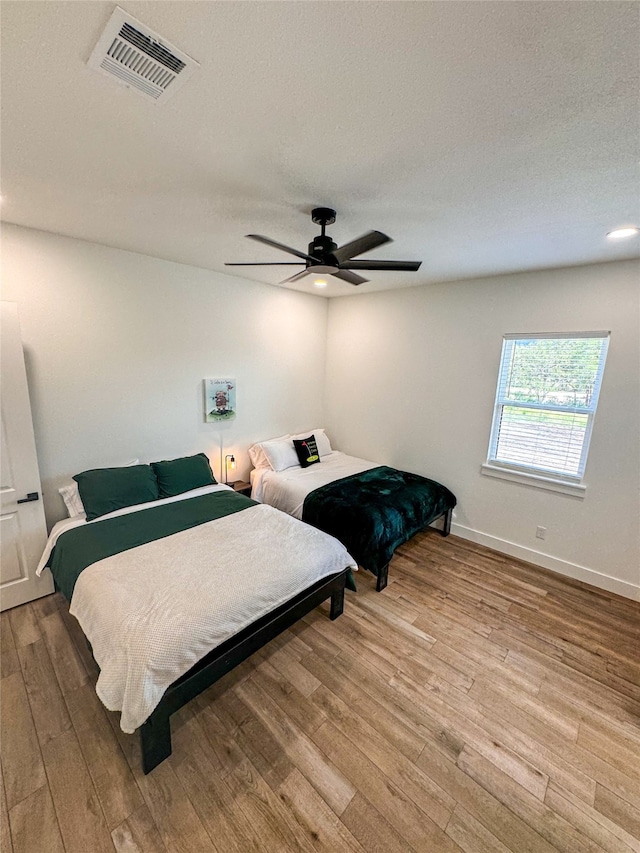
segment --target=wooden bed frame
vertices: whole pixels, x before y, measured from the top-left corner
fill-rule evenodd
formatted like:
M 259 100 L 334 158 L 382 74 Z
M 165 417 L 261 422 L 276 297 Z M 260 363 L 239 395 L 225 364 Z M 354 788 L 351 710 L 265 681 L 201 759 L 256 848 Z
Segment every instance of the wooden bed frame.
M 343 613 L 345 585 L 348 569 L 322 579 L 270 613 L 264 616 L 213 650 L 184 675 L 170 686 L 149 718 L 140 728 L 143 766 L 146 775 L 171 754 L 170 715 L 186 704 L 259 649 L 325 600 L 331 597 L 330 618 L 334 620 Z
M 443 527 L 437 531 L 444 537 L 448 536 L 450 532 L 453 508 L 451 508 L 433 518 L 427 523 L 427 527 L 439 518 L 443 518 Z M 376 586 L 376 591 L 380 592 L 387 586 L 388 578 L 389 563 L 388 563 L 380 569 L 377 575 Z

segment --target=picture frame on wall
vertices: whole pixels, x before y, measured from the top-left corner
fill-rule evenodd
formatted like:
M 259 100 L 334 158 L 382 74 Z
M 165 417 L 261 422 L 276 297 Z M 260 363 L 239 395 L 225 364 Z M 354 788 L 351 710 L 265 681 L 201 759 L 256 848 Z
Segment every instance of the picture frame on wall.
M 230 420 L 236 417 L 236 383 L 235 379 L 204 378 L 205 411 L 205 422 L 216 422 Z

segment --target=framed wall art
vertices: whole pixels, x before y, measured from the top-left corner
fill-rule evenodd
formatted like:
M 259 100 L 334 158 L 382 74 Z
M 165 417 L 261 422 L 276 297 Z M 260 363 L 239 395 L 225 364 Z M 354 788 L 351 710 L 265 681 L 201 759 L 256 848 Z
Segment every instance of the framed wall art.
M 236 381 L 232 379 L 204 378 L 205 406 L 205 422 L 215 422 L 233 419 L 236 415 Z

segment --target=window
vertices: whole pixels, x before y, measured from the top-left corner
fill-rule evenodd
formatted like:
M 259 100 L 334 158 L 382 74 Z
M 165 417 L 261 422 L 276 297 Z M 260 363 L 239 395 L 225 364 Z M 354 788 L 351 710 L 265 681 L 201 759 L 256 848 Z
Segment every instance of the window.
M 487 465 L 483 466 L 483 472 L 496 475 L 496 468 L 542 481 L 580 484 L 585 469 L 590 437 L 602 379 L 609 337 L 609 332 L 511 335 L 504 336 Z M 515 475 L 507 479 L 521 479 Z

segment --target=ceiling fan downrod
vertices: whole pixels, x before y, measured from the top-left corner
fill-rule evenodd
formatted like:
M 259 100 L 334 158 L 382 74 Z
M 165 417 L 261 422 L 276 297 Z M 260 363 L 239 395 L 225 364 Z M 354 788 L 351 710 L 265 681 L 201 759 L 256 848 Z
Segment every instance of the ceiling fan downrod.
M 323 207 L 313 208 L 311 215 L 312 221 L 321 226 L 321 234 L 314 238 L 308 245 L 308 254 L 318 261 L 314 262 L 313 260 L 307 260 L 307 269 L 318 265 L 322 265 L 322 261 L 330 256 L 338 248 L 337 245 L 325 232 L 326 227 L 334 223 L 336 219 L 336 211 L 332 209 Z M 323 269 L 323 272 L 329 273 L 329 269 Z

